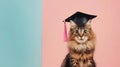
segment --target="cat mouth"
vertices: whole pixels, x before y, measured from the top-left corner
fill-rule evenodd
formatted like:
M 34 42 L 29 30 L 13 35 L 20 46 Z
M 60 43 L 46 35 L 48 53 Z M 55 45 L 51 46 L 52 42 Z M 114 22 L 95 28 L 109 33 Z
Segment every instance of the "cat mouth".
M 81 38 L 80 38 L 79 40 L 85 40 Z
M 77 39 L 82 40 L 84 40 L 84 37 L 77 37 Z
M 75 39 L 78 43 L 82 43 L 86 41 L 85 37 L 75 37 Z

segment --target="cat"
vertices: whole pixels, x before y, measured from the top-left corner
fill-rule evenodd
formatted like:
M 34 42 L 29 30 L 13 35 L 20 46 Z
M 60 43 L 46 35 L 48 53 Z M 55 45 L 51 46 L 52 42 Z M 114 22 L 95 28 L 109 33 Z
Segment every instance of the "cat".
M 91 26 L 91 20 L 90 20 L 83 26 L 85 27 L 80 28 L 73 22 L 75 21 L 71 21 L 71 24 L 69 33 L 68 42 L 67 42 L 69 53 L 68 53 L 63 61 L 62 65 L 60 66 L 63 67 L 96 67 L 96 66 L 93 56 L 94 56 L 95 46 L 95 40 L 96 42 L 95 34 L 94 34 L 92 29 Z

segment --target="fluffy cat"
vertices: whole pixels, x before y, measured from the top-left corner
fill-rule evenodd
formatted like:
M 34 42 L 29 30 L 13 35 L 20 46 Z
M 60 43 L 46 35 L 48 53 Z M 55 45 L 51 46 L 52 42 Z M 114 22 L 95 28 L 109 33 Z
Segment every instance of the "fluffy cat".
M 69 52 L 63 61 L 62 65 L 60 66 L 63 67 L 96 67 L 96 65 L 93 58 L 94 53 L 95 49 L 95 34 L 94 34 L 92 29 L 91 26 L 91 20 L 90 20 L 83 26 L 85 27 L 80 28 L 72 21 L 70 21 L 71 23 L 69 34 L 69 38 L 67 39 L 69 39 L 67 43 L 68 45 Z

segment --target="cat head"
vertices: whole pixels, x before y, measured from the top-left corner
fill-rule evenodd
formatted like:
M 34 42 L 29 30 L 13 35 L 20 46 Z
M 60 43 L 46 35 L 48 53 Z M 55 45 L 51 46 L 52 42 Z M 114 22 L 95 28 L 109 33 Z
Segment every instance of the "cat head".
M 94 34 L 91 27 L 91 20 L 90 20 L 84 25 L 85 26 L 81 28 L 77 26 L 74 22 L 75 21 L 70 21 L 71 23 L 69 34 L 69 41 L 75 41 L 77 43 L 84 43 L 91 40 L 95 38 L 94 35 Z

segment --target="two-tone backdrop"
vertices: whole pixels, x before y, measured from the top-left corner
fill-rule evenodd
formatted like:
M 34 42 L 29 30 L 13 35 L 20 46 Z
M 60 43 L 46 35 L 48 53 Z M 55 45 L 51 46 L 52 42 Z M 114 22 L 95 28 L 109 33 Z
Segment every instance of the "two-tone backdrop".
M 97 15 L 97 19 L 96 17 L 92 22 L 92 27 L 96 35 L 97 39 L 96 49 L 95 54 L 95 60 L 97 64 L 97 67 L 120 67 L 120 62 L 119 64 L 120 56 L 119 52 L 120 42 L 120 34 L 119 30 L 120 26 L 119 27 L 120 21 L 119 23 L 120 11 L 120 6 L 119 8 L 120 1 L 118 0 L 41 0 L 0 0 L 0 67 L 60 67 L 62 61 L 67 53 L 68 52 L 66 43 L 63 40 L 63 23 L 62 21 L 72 14 L 77 11 L 79 11 L 91 14 Z M 67 30 L 69 30 L 69 25 L 67 22 Z

